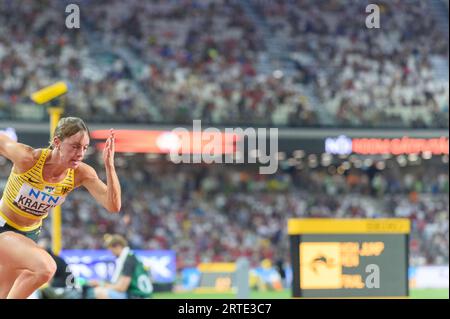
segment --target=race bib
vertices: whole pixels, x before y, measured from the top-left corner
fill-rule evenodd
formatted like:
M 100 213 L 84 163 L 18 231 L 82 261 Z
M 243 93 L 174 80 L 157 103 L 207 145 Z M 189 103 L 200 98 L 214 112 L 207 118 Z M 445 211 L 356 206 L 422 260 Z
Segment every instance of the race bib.
M 38 217 L 43 216 L 49 213 L 51 209 L 62 204 L 65 200 L 65 196 L 54 195 L 55 188 L 50 186 L 45 186 L 44 190 L 40 190 L 31 186 L 27 184 L 23 184 L 18 194 L 14 200 L 13 204 L 18 208 L 24 212 L 31 214 Z

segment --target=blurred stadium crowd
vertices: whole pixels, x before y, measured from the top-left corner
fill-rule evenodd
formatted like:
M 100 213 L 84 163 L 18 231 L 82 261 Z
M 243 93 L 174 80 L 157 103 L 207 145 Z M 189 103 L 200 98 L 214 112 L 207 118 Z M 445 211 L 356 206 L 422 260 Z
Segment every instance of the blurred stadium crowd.
M 108 5 L 92 1 L 71 1 L 82 5 L 82 28 L 71 30 L 59 27 L 65 23 L 64 1 L 0 0 L 0 118 L 19 118 L 31 92 L 61 79 L 70 83 L 73 89 L 66 100 L 66 112 L 100 122 L 118 121 L 156 123 L 186 123 L 194 119 L 217 124 L 253 124 L 287 126 L 448 127 L 448 103 L 449 99 L 448 74 L 439 73 L 443 68 L 448 69 L 448 39 L 432 13 L 431 1 L 409 0 L 378 1 L 381 11 L 381 29 L 366 29 L 365 25 L 367 0 L 354 1 L 350 6 L 346 0 L 319 1 L 309 0 L 260 1 L 256 0 L 152 1 L 108 1 Z
M 448 164 L 442 163 L 441 158 L 432 158 L 419 166 L 414 164 L 400 165 L 395 158 L 372 163 L 366 161 L 359 170 L 354 168 L 354 162 L 349 166 L 343 161 L 334 165 L 312 168 L 307 165 L 301 170 L 287 166 L 274 175 L 260 175 L 250 167 L 188 165 L 180 166 L 170 164 L 163 160 L 149 160 L 142 156 L 118 158 L 118 173 L 121 179 L 123 194 L 123 207 L 121 215 L 111 215 L 93 201 L 86 191 L 76 190 L 68 199 L 63 208 L 63 237 L 64 247 L 75 249 L 102 249 L 102 236 L 106 233 L 121 233 L 129 239 L 133 247 L 141 249 L 176 249 L 178 268 L 194 266 L 201 261 L 233 261 L 239 256 L 247 256 L 255 267 L 265 258 L 274 260 L 289 256 L 286 228 L 288 217 L 340 217 L 344 218 L 387 217 L 406 217 L 412 221 L 410 265 L 449 264 L 448 196 L 449 186 Z M 3 160 L 0 166 L 0 181 L 5 182 L 12 165 Z M 50 223 L 44 223 L 44 237 L 49 235 Z

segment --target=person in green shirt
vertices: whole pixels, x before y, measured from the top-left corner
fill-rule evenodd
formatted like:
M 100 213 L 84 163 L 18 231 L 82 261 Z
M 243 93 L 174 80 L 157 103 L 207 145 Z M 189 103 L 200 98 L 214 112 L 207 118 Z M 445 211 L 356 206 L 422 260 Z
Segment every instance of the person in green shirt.
M 141 261 L 137 258 L 135 254 L 130 248 L 125 238 L 120 235 L 105 235 L 105 245 L 112 253 L 117 258 L 115 270 L 110 283 L 103 283 L 96 281 L 89 282 L 90 287 L 95 287 L 93 291 L 96 299 L 142 299 L 151 297 L 153 290 L 153 286 L 148 272 Z

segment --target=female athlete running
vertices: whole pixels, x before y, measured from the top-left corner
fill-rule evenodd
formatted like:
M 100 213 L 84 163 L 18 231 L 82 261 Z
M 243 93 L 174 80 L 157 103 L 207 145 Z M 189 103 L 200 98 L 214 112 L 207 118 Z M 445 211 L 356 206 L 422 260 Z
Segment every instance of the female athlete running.
M 95 199 L 110 212 L 115 213 L 120 211 L 121 205 L 121 189 L 114 165 L 114 133 L 112 129 L 103 152 L 103 158 L 106 170 L 107 184 L 102 182 L 93 168 L 82 161 L 89 144 L 89 131 L 81 119 L 73 117 L 67 117 L 60 120 L 55 131 L 50 147 L 43 149 L 34 149 L 29 146 L 15 142 L 5 135 L 0 134 L 0 155 L 12 160 L 13 166 L 0 202 L 0 299 L 7 298 L 26 298 L 44 284 L 51 280 L 56 270 L 55 262 L 47 252 L 36 244 L 43 220 L 55 206 L 61 205 L 72 190 L 83 185 Z

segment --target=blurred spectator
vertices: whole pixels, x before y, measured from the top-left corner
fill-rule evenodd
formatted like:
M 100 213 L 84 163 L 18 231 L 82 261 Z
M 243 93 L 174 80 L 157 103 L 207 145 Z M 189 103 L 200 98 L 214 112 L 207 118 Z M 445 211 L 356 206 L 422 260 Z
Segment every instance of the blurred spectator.
M 435 60 L 446 61 L 441 67 L 448 67 L 448 43 L 433 18 L 427 1 L 381 1 L 382 30 L 364 28 L 366 0 L 359 0 L 350 5 L 347 0 L 319 1 L 312 0 L 250 1 L 246 6 L 237 0 L 193 1 L 126 1 L 112 0 L 107 3 L 82 1 L 83 13 L 82 28 L 68 31 L 64 27 L 63 4 L 55 1 L 0 1 L 0 118 L 42 118 L 41 112 L 27 112 L 28 98 L 33 91 L 60 80 L 68 81 L 72 85 L 66 101 L 66 112 L 100 122 L 185 123 L 197 119 L 216 124 L 253 124 L 283 126 L 318 126 L 323 125 L 417 127 L 448 127 L 448 78 L 439 77 L 435 71 Z M 286 58 L 295 61 L 297 69 L 284 69 L 275 62 L 269 49 L 274 39 L 282 45 Z M 247 13 L 253 11 L 255 18 Z

